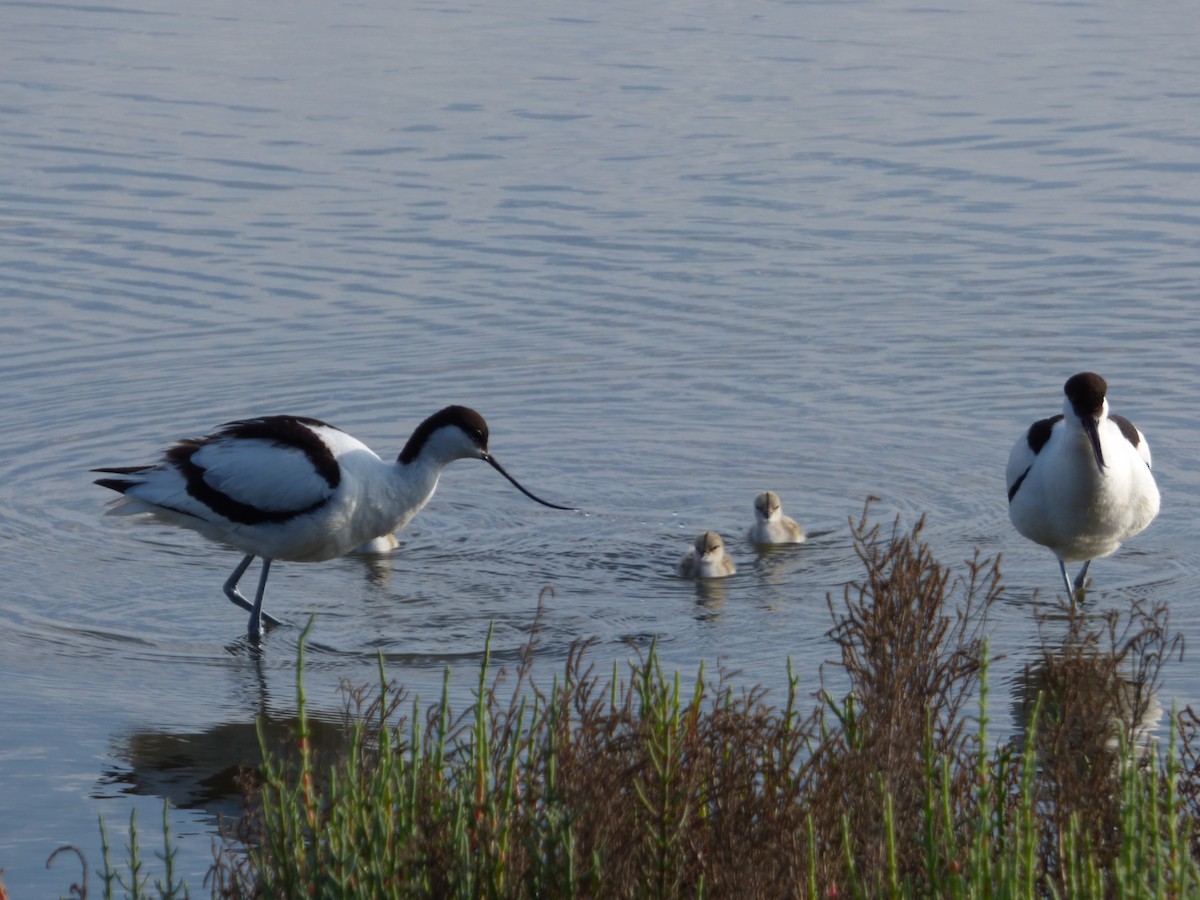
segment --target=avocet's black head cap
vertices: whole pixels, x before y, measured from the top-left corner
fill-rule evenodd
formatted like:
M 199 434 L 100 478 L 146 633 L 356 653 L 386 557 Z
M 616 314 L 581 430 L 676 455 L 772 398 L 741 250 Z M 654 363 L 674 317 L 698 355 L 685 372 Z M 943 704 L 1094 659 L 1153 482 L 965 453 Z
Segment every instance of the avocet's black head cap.
M 488 427 L 482 416 L 472 409 L 463 406 L 453 405 L 444 408 L 426 419 L 418 426 L 400 454 L 399 462 L 409 464 L 419 456 L 423 447 L 433 433 L 444 427 L 457 427 L 472 440 L 479 451 L 479 458 L 488 463 L 530 499 L 551 508 L 570 510 L 575 508 L 550 503 L 534 495 L 509 474 L 488 451 Z
M 457 427 L 470 437 L 481 450 L 486 452 L 488 439 L 488 426 L 482 416 L 472 409 L 463 406 L 451 405 L 426 418 L 414 431 L 399 456 L 399 461 L 407 465 L 415 460 L 433 433 L 444 427 Z
M 1099 414 L 1106 396 L 1107 385 L 1104 379 L 1097 374 L 1090 372 L 1084 372 L 1072 376 L 1065 384 L 1064 391 L 1076 414 L 1080 416 L 1089 415 L 1095 416 Z
M 1103 411 L 1105 400 L 1107 385 L 1103 378 L 1094 373 L 1084 372 L 1072 376 L 1065 384 L 1064 391 L 1074 413 L 1079 419 L 1091 446 L 1098 469 L 1102 472 L 1106 467 L 1098 431 L 1097 421 Z

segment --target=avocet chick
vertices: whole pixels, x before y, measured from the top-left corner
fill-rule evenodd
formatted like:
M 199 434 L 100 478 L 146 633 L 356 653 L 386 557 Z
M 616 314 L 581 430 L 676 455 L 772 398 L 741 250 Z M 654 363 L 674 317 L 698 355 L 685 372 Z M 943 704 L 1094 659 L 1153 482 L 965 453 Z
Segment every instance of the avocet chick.
M 758 545 L 785 544 L 802 543 L 805 539 L 805 533 L 795 520 L 783 514 L 779 495 L 772 491 L 764 491 L 758 494 L 754 502 L 755 514 L 755 524 L 750 528 L 748 537 L 751 542 Z
M 720 535 L 713 531 L 705 531 L 696 537 L 692 551 L 684 555 L 679 564 L 678 569 L 680 575 L 687 578 L 716 578 L 735 574 L 736 568 L 732 560 L 725 552 L 724 543 Z

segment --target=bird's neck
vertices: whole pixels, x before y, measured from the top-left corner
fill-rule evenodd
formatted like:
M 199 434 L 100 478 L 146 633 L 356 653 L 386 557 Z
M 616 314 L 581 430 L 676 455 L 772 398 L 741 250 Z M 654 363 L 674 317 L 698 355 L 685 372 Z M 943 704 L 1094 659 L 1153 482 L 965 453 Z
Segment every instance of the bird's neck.
M 420 456 L 409 463 L 396 462 L 392 479 L 396 508 L 402 518 L 397 527 L 403 527 L 428 501 L 435 491 L 444 465 L 430 460 L 426 457 Z

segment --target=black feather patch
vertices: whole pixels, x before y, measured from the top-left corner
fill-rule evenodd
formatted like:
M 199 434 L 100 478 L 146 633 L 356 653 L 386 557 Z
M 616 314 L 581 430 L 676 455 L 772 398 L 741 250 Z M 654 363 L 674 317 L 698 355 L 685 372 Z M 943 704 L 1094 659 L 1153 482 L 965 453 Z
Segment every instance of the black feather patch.
M 127 475 L 141 473 L 154 467 L 150 465 L 142 465 L 138 466 L 94 468 L 90 471 L 96 472 Z
M 184 441 L 168 452 L 168 459 L 177 448 L 192 445 L 191 452 L 206 443 L 220 438 L 251 439 L 263 440 L 278 446 L 298 449 L 306 455 L 316 471 L 327 483 L 332 490 L 340 484 L 341 470 L 331 450 L 309 426 L 337 429 L 320 420 L 304 417 L 280 415 L 263 417 L 227 423 L 213 436 L 195 441 Z
M 1061 413 L 1051 417 L 1037 421 L 1031 426 L 1027 434 L 1027 442 L 1030 448 L 1036 456 L 1049 439 L 1055 424 L 1064 418 Z
M 1011 503 L 1030 470 L 1028 467 L 1014 482 L 1008 492 L 1008 502 Z
M 131 480 L 102 478 L 94 481 L 95 484 L 108 488 L 123 494 L 130 488 L 139 483 Z
M 193 456 L 206 445 L 218 440 L 262 440 L 277 446 L 301 450 L 332 492 L 341 482 L 341 470 L 330 448 L 312 431 L 310 427 L 334 427 L 315 419 L 295 416 L 269 416 L 227 423 L 216 433 L 206 437 L 179 441 L 164 453 L 164 464 L 172 466 L 184 477 L 188 494 L 217 514 L 235 523 L 253 525 L 284 522 L 316 511 L 328 502 L 328 496 L 302 508 L 290 510 L 264 510 L 237 500 L 210 485 L 204 478 L 205 470 L 193 460 Z M 124 494 L 142 482 L 135 478 L 102 478 L 94 483 Z M 134 475 L 150 470 L 156 466 L 96 468 L 92 471 L 120 475 Z M 192 515 L 182 510 L 173 510 L 183 514 Z
M 1026 438 L 1028 446 L 1035 456 L 1040 452 L 1050 438 L 1054 425 L 1064 418 L 1062 414 L 1057 415 L 1034 422 L 1029 428 Z M 1010 504 L 1018 491 L 1029 471 L 1028 467 L 1013 483 L 1008 491 L 1008 500 Z
M 188 494 L 217 514 L 235 523 L 250 525 L 281 523 L 316 511 L 328 502 L 329 495 L 305 507 L 292 510 L 264 510 L 237 500 L 210 485 L 204 478 L 205 470 L 192 460 L 192 456 L 204 445 L 204 441 L 181 442 L 169 450 L 167 456 L 173 466 L 184 476 Z
M 1123 435 L 1133 447 L 1137 448 L 1141 443 L 1137 428 L 1125 417 L 1118 415 L 1109 415 L 1108 418 L 1116 424 Z

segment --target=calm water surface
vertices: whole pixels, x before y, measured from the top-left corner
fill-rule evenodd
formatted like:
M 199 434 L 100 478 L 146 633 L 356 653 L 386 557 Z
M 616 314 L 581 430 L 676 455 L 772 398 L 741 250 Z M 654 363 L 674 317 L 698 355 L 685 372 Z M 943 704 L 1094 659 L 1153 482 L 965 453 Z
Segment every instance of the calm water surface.
M 455 699 L 467 699 L 490 623 L 497 660 L 510 663 L 527 634 L 541 588 L 551 584 L 536 671 L 550 677 L 576 638 L 590 637 L 601 669 L 657 638 L 666 666 L 689 672 L 718 661 L 778 690 L 790 656 L 807 692 L 832 654 L 826 596 L 857 576 L 847 523 L 875 493 L 881 519 L 928 517 L 927 536 L 943 561 L 1002 552 L 1007 593 L 991 618 L 996 726 L 1003 733 L 1037 642 L 1035 589 L 1051 598 L 1058 575 L 1052 555 L 1017 538 L 1006 518 L 1002 472 L 1011 444 L 1033 418 L 1058 411 L 1063 380 L 1085 367 L 1108 377 L 1114 409 L 1136 420 L 1152 443 L 1164 509 L 1150 531 L 1094 568 L 1096 610 L 1127 609 L 1134 599 L 1167 602 L 1191 649 L 1200 644 L 1195 406 L 1200 392 L 1200 105 L 1199 21 L 1188 4 L 1017 2 L 948 8 L 883 0 L 840 3 L 293 3 L 284 8 L 132 2 L 118 4 L 0 3 L 0 378 L 0 705 L 0 865 L 13 897 L 61 894 L 78 875 L 68 862 L 47 874 L 46 855 L 70 841 L 98 862 L 97 813 L 120 840 L 132 808 L 152 836 L 166 796 L 194 891 L 209 864 L 217 814 L 236 812 L 227 771 L 252 757 L 256 715 L 284 728 L 293 715 L 297 626 L 273 632 L 258 656 L 241 639 L 246 619 L 219 590 L 238 556 L 166 527 L 104 517 L 105 492 L 90 485 L 89 467 L 150 461 L 168 442 L 246 415 L 287 412 L 323 417 L 392 456 L 423 417 L 451 401 L 472 405 L 489 419 L 494 454 L 536 494 L 583 508 L 578 515 L 535 506 L 484 465 L 456 463 L 393 557 L 375 565 L 356 558 L 273 569 L 267 607 L 298 626 L 316 611 L 307 688 L 316 712 L 334 718 L 339 680 L 371 681 L 380 650 L 391 676 L 428 698 L 450 665 Z M 816 537 L 800 550 L 758 558 L 742 540 L 756 491 L 770 487 Z M 740 571 L 713 595 L 671 576 L 674 562 L 699 530 L 725 533 Z M 1168 668 L 1161 704 L 1200 703 L 1200 672 L 1193 652 Z

